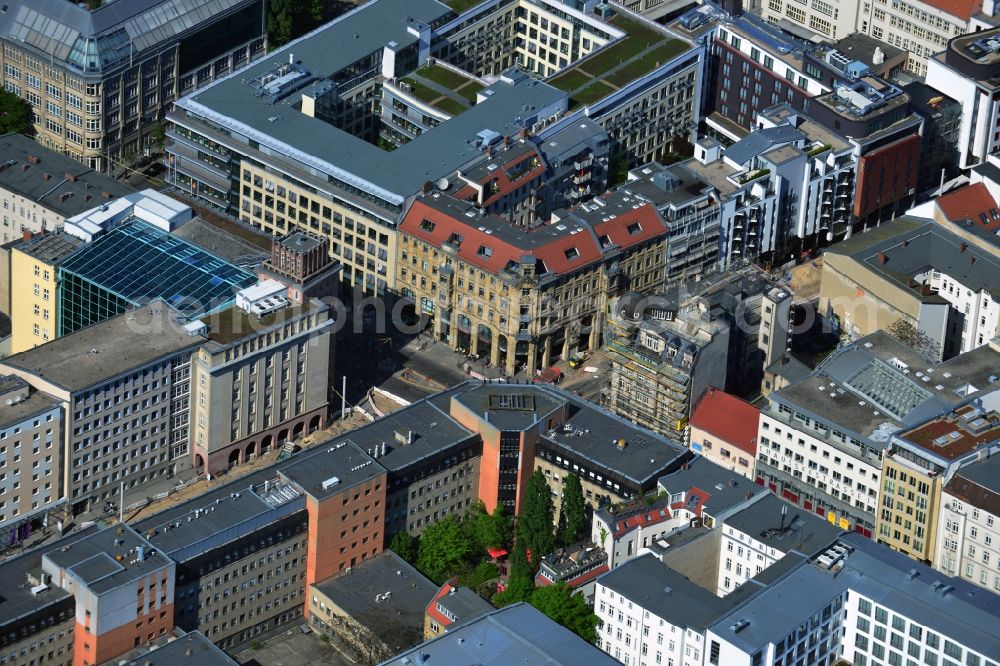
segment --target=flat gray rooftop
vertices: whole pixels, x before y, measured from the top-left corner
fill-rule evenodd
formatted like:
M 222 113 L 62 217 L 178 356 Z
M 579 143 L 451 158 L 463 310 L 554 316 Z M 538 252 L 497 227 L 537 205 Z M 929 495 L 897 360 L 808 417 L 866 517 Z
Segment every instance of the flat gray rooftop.
M 387 643 L 391 643 L 395 634 L 396 641 L 404 634 L 415 637 L 396 649 L 409 647 L 420 641 L 423 625 L 424 611 L 439 588 L 391 550 L 387 550 L 346 571 L 339 573 L 315 584 L 316 589 L 326 596 L 345 615 L 382 636 Z
M 269 257 L 270 253 L 257 245 L 232 234 L 200 217 L 196 216 L 172 232 L 172 234 L 236 266 L 245 267 L 256 266 Z
M 0 428 L 15 424 L 50 410 L 58 408 L 61 403 L 53 397 L 38 391 L 32 391 L 27 399 L 10 405 L 0 404 Z
M 566 108 L 566 93 L 519 73 L 515 80 L 500 79 L 481 93 L 489 98 L 389 153 L 322 120 L 302 114 L 296 107 L 302 95 L 296 92 L 273 104 L 255 96 L 255 90 L 246 82 L 268 74 L 293 58 L 312 75 L 324 79 L 338 79 L 337 74 L 349 66 L 382 51 L 385 46 L 393 42 L 401 49 L 413 45 L 417 39 L 408 29 L 411 20 L 431 25 L 448 16 L 452 10 L 436 0 L 380 0 L 362 5 L 325 26 L 281 48 L 256 63 L 177 102 L 177 106 L 270 147 L 281 154 L 292 156 L 313 168 L 400 206 L 406 197 L 420 190 L 422 183 L 442 177 L 468 161 L 478 151 L 470 142 L 483 130 L 491 130 L 505 136 L 515 136 L 521 127 L 532 125 L 540 111 L 561 102 L 561 110 Z M 348 156 L 349 167 L 345 169 L 333 165 Z
M 106 592 L 141 579 L 172 564 L 170 559 L 157 550 L 131 527 L 123 524 L 94 532 L 66 547 L 48 551 L 43 558 L 70 574 L 95 594 Z M 139 548 L 145 548 L 145 558 L 137 560 Z
M 209 640 L 202 633 L 194 631 L 149 651 L 121 665 L 124 666 L 176 666 L 181 663 L 187 662 L 200 666 L 237 666 L 238 662 L 227 655 L 224 651 Z
M 686 466 L 660 478 L 657 485 L 671 494 L 687 493 L 688 509 L 695 513 L 699 505 L 711 515 L 717 518 L 734 506 L 746 502 L 748 494 L 766 493 L 766 489 L 743 476 L 713 463 L 702 457 L 696 456 Z
M 386 472 L 385 468 L 350 441 L 332 441 L 328 444 L 317 446 L 318 452 L 310 456 L 299 456 L 280 468 L 281 475 L 299 486 L 312 497 L 322 499 L 365 482 Z
M 456 618 L 455 622 L 462 624 L 494 610 L 494 605 L 469 588 L 465 587 L 453 587 L 449 586 L 450 590 L 438 598 L 435 603 L 445 609 Z
M 150 304 L 125 313 L 29 350 L 3 359 L 0 371 L 22 371 L 42 378 L 68 391 L 79 391 L 163 357 L 192 348 L 204 341 L 201 337 L 192 336 L 173 322 L 173 311 L 161 301 L 155 301 Z
M 384 661 L 380 666 L 405 666 L 414 664 L 418 653 L 425 655 L 428 666 L 470 664 L 481 666 L 511 666 L 515 664 L 526 666 L 620 666 L 618 661 L 550 619 L 532 606 L 522 602 L 489 613 Z
M 12 249 L 17 249 L 32 257 L 49 264 L 56 265 L 84 245 L 84 241 L 64 233 L 61 230 L 55 233 L 37 234 L 28 239 L 20 239 L 7 244 Z
M 71 217 L 95 207 L 108 200 L 103 195 L 106 191 L 112 199 L 131 193 L 133 189 L 68 157 L 45 148 L 25 135 L 9 133 L 0 136 L 0 187 L 51 210 L 63 218 Z M 60 4 L 66 9 L 77 9 L 72 3 L 62 0 L 45 0 L 44 4 Z M 6 17 L 17 10 L 16 7 L 0 14 L 0 31 Z M 62 219 L 50 219 L 50 228 L 63 223 Z M 37 162 L 30 161 L 29 157 L 37 158 Z
M 755 502 L 725 519 L 725 524 L 746 534 L 752 538 L 786 553 L 792 550 L 811 555 L 834 542 L 843 530 L 810 512 L 790 505 L 772 493 L 768 493 Z

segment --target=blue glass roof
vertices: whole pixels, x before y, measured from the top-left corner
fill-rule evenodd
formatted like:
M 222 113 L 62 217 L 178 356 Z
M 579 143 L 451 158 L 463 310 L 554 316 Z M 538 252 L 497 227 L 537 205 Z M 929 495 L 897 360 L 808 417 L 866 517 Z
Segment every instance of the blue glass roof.
M 59 267 L 62 272 L 74 274 L 139 306 L 153 299 L 162 298 L 188 317 L 197 317 L 232 303 L 237 291 L 255 283 L 256 279 L 252 273 L 225 261 L 189 243 L 138 220 L 134 219 L 83 247 Z

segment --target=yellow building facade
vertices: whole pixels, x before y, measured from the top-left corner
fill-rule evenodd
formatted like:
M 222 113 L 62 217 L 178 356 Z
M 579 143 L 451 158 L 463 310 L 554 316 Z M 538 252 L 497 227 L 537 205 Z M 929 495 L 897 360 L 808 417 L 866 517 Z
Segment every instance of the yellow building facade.
M 57 295 L 56 263 L 35 256 L 15 247 L 11 253 L 11 353 L 15 354 L 33 348 L 56 337 L 58 300 Z

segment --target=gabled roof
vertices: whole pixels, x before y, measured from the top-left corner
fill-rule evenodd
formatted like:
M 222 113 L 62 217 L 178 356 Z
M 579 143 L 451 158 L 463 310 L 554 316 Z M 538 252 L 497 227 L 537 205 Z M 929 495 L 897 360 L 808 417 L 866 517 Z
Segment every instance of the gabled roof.
M 743 400 L 720 390 L 710 388 L 699 401 L 690 420 L 691 425 L 707 432 L 736 447 L 752 456 L 756 456 L 757 444 L 757 432 L 760 413 L 759 409 Z
M 955 221 L 967 219 L 976 225 L 984 228 L 989 231 L 1000 229 L 1000 209 L 984 183 L 973 183 L 948 193 L 938 198 L 937 203 L 942 212 L 949 221 Z

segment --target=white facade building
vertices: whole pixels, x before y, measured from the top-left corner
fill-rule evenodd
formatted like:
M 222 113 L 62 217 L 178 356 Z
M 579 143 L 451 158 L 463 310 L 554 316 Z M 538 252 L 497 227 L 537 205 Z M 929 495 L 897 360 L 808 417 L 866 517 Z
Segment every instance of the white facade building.
M 972 465 L 958 471 L 942 490 L 941 513 L 938 522 L 938 534 L 933 562 L 935 568 L 949 575 L 963 578 L 971 583 L 1000 594 L 1000 457 L 993 457 Z

